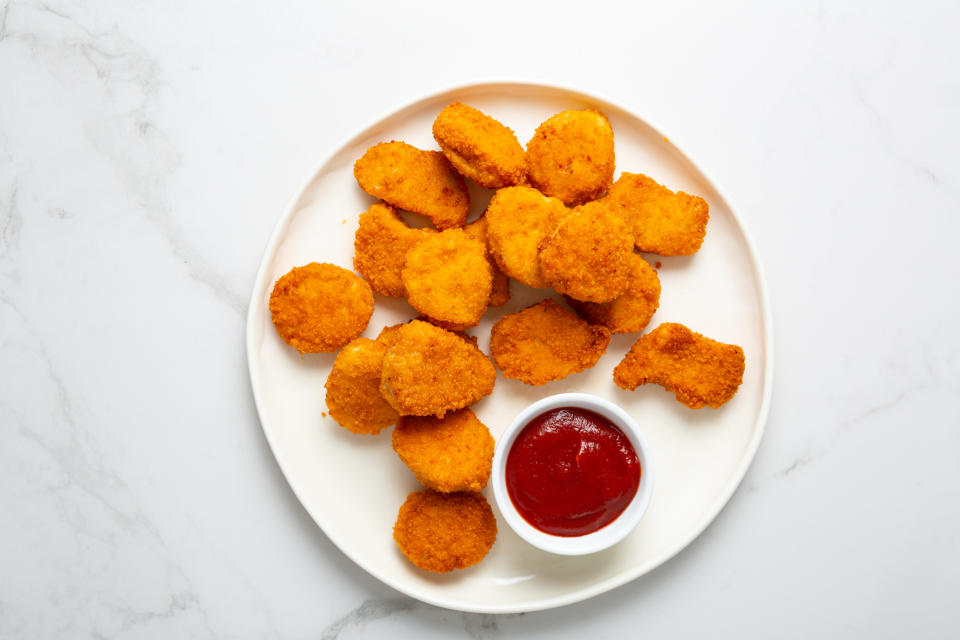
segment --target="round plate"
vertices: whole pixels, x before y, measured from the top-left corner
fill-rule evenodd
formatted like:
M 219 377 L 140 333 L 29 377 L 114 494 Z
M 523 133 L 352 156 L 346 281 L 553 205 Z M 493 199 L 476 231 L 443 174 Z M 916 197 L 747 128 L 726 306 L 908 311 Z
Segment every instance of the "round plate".
M 402 593 L 435 605 L 465 611 L 500 613 L 547 609 L 592 597 L 644 574 L 679 552 L 711 522 L 740 482 L 757 449 L 765 424 L 772 382 L 771 314 L 762 273 L 750 240 L 728 201 L 687 156 L 643 119 L 612 102 L 570 89 L 524 83 L 486 83 L 455 88 L 419 100 L 381 119 L 343 144 L 315 171 L 285 211 L 267 247 L 254 286 L 248 315 L 247 344 L 252 390 L 266 437 L 293 491 L 333 543 L 365 570 Z M 648 329 L 666 321 L 679 322 L 713 339 L 742 346 L 746 355 L 745 377 L 737 395 L 721 409 L 690 410 L 661 388 L 650 385 L 629 393 L 614 386 L 612 370 L 639 335 L 614 336 L 607 352 L 592 369 L 537 388 L 498 376 L 494 392 L 472 408 L 496 438 L 526 405 L 544 396 L 572 390 L 610 398 L 630 413 L 642 428 L 659 474 L 650 507 L 638 528 L 622 542 L 603 552 L 583 557 L 560 557 L 536 550 L 517 537 L 497 513 L 500 534 L 489 555 L 477 566 L 440 576 L 417 569 L 403 557 L 391 537 L 398 509 L 408 493 L 421 487 L 391 449 L 389 428 L 377 436 L 355 436 L 325 416 L 324 385 L 335 354 L 300 355 L 281 340 L 272 325 L 267 303 L 274 281 L 293 267 L 317 260 L 351 268 L 358 216 L 374 201 L 359 188 L 352 174 L 353 163 L 374 143 L 397 139 L 425 149 L 437 149 L 431 133 L 432 121 L 443 107 L 457 99 L 477 107 L 513 129 L 522 143 L 530 139 L 537 125 L 558 111 L 594 107 L 606 113 L 615 131 L 617 169 L 647 174 L 672 189 L 700 195 L 710 204 L 710 219 L 703 248 L 692 257 L 643 256 L 652 264 L 658 262 L 663 291 L 659 308 Z M 486 353 L 493 321 L 554 294 L 511 282 L 512 299 L 505 307 L 490 309 L 478 327 L 471 330 Z M 363 336 L 374 338 L 383 326 L 408 320 L 418 314 L 403 300 L 376 296 L 375 312 Z M 472 219 L 483 212 L 491 193 L 471 183 Z M 483 492 L 497 512 L 489 487 Z

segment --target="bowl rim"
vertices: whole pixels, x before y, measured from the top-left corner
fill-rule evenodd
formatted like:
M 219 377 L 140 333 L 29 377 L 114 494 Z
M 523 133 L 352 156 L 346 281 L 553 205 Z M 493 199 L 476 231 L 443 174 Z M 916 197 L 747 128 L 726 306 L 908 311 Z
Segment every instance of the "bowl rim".
M 501 515 L 513 531 L 529 544 L 551 553 L 570 556 L 591 554 L 607 549 L 623 540 L 638 526 L 647 510 L 653 495 L 655 478 L 649 446 L 639 426 L 627 412 L 614 402 L 593 394 L 568 392 L 548 396 L 530 404 L 517 415 L 498 440 L 495 450 L 490 481 L 496 503 Z M 541 531 L 524 519 L 515 506 L 506 487 L 506 462 L 515 440 L 532 419 L 545 412 L 564 407 L 574 407 L 589 410 L 607 419 L 627 437 L 635 451 L 641 466 L 641 474 L 636 493 L 621 514 L 605 526 L 593 532 L 579 536 L 558 536 Z

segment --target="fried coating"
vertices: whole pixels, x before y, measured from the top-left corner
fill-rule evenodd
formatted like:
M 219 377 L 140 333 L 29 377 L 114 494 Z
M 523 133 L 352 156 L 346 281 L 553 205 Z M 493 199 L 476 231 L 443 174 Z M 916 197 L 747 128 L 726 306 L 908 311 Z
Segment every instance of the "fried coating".
M 373 204 L 365 213 L 361 214 L 354 242 L 354 268 L 369 281 L 374 291 L 390 297 L 405 297 L 406 293 L 401 278 L 401 273 L 405 258 L 408 251 L 435 233 L 432 229 L 411 229 L 402 219 L 394 208 L 382 202 Z
M 709 217 L 709 206 L 703 198 L 680 191 L 675 193 L 647 176 L 640 174 L 623 173 L 611 188 L 609 193 L 600 201 L 623 216 L 632 227 L 638 251 L 653 253 L 666 256 L 691 255 L 698 251 L 703 242 Z
M 400 509 L 394 528 L 394 539 L 402 552 L 413 564 L 422 569 L 438 573 L 445 573 L 455 569 L 462 569 L 479 563 L 486 555 L 496 540 L 497 526 L 494 514 L 486 499 L 480 493 L 442 493 L 430 490 L 410 493 Z
M 569 207 L 601 197 L 612 185 L 615 162 L 613 129 L 605 116 L 594 109 L 564 111 L 553 116 L 541 124 L 527 145 L 526 156 L 529 182 L 543 193 L 560 199 Z
M 523 183 L 526 175 L 524 151 L 513 131 L 491 117 L 472 107 L 456 102 L 444 108 L 434 121 L 432 131 L 445 156 L 460 174 L 487 188 L 499 188 Z
M 403 322 L 399 324 L 384 326 L 378 334 L 376 338 L 376 341 L 388 348 L 393 344 L 401 326 L 403 326 Z
M 326 403 L 330 416 L 341 426 L 357 434 L 376 434 L 397 421 L 399 415 L 381 395 L 379 389 L 382 363 L 387 347 L 379 342 L 364 338 L 357 338 L 348 344 L 338 353 L 326 382 Z
M 531 287 L 540 288 L 548 287 L 541 274 L 537 252 L 539 243 L 554 231 L 558 223 L 572 212 L 558 199 L 545 196 L 532 187 L 517 186 L 498 190 L 492 198 L 485 214 L 490 251 L 500 268 L 509 276 Z
M 333 352 L 360 335 L 365 328 L 372 314 L 374 303 L 371 287 L 366 281 L 353 273 L 335 265 L 315 262 L 300 267 L 296 267 L 277 280 L 270 297 L 269 306 L 275 328 L 286 343 L 303 353 Z
M 399 420 L 392 436 L 393 449 L 421 483 L 427 487 L 441 492 L 480 491 L 486 486 L 491 470 L 494 447 L 494 440 L 487 428 L 469 408 L 447 414 L 444 418 L 407 416 Z
M 661 286 L 656 270 L 637 254 L 631 253 L 628 258 L 629 271 L 627 288 L 622 294 L 610 302 L 604 303 L 583 302 L 567 297 L 567 302 L 585 319 L 592 324 L 605 326 L 614 334 L 632 333 L 641 331 L 650 321 L 659 306 Z
M 610 332 L 605 328 L 589 324 L 551 299 L 546 299 L 517 313 L 505 315 L 492 328 L 490 346 L 492 356 L 504 376 L 519 380 L 530 385 L 542 385 L 592 367 L 604 353 L 610 341 Z
M 399 208 L 427 216 L 438 229 L 462 226 L 469 212 L 469 197 L 463 177 L 458 174 L 440 151 L 424 151 L 403 142 L 393 141 L 378 144 L 369 148 L 354 166 L 354 175 L 363 190 L 369 194 Z
M 483 397 L 492 393 L 496 377 L 496 370 L 492 362 L 472 343 L 449 331 L 420 320 L 414 320 L 396 329 L 389 338 L 392 342 L 384 358 L 380 387 L 381 393 L 401 415 L 435 415 L 440 418 L 447 412 L 470 406 Z
M 386 326 L 382 328 L 376 339 L 380 343 L 389 348 L 393 343 L 400 327 L 406 323 L 400 323 L 394 325 Z M 440 324 L 435 320 L 424 315 L 419 315 L 415 320 L 426 322 L 450 331 L 465 340 L 471 343 L 475 346 L 477 345 L 477 337 L 469 334 L 464 330 L 450 329 Z
M 706 405 L 717 409 L 733 397 L 741 384 L 745 367 L 744 353 L 741 347 L 717 342 L 676 323 L 663 323 L 654 330 L 638 339 L 624 358 L 614 369 L 613 378 L 617 385 L 630 391 L 640 385 L 650 383 L 657 384 L 674 393 L 678 401 L 693 409 L 699 409 Z
M 418 311 L 442 323 L 462 329 L 475 325 L 486 310 L 492 289 L 492 271 L 486 256 L 486 247 L 461 229 L 449 229 L 435 234 L 408 251 L 402 273 L 402 281 L 407 293 L 408 302 Z
M 508 276 L 500 269 L 489 250 L 487 223 L 486 216 L 482 216 L 475 221 L 465 226 L 464 230 L 472 237 L 483 243 L 487 250 L 487 256 L 493 273 L 492 288 L 488 306 L 497 307 L 504 305 L 510 298 L 510 288 Z
M 633 251 L 633 236 L 623 218 L 602 205 L 591 203 L 580 207 L 560 222 L 553 234 L 542 241 L 539 250 L 540 270 L 544 280 L 558 292 L 581 301 L 601 303 L 611 301 L 621 294 L 627 287 L 629 271 L 629 257 Z

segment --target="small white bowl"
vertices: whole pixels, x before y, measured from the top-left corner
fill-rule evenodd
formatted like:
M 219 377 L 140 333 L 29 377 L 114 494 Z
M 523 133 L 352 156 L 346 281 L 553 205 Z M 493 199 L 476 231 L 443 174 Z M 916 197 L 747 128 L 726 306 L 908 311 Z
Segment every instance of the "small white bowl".
M 619 542 L 637 526 L 647 509 L 652 496 L 653 478 L 648 447 L 636 423 L 625 411 L 615 404 L 598 396 L 581 393 L 565 393 L 546 397 L 532 404 L 519 414 L 501 436 L 496 445 L 491 475 L 493 492 L 498 508 L 510 527 L 522 538 L 534 546 L 549 552 L 562 555 L 585 555 L 603 550 Z M 542 413 L 562 407 L 575 407 L 592 411 L 608 419 L 626 435 L 637 454 L 641 469 L 640 481 L 636 494 L 622 513 L 613 521 L 597 531 L 580 536 L 565 537 L 546 533 L 529 524 L 518 512 L 509 495 L 506 485 L 506 461 L 516 437 L 531 420 Z

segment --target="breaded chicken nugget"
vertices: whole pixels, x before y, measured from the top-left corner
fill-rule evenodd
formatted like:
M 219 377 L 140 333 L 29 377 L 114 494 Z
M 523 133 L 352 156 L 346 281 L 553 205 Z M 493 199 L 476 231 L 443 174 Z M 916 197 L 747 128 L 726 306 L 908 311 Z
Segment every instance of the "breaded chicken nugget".
M 539 250 L 540 270 L 544 280 L 558 292 L 582 301 L 601 303 L 613 300 L 626 290 L 629 272 L 629 257 L 633 251 L 633 236 L 623 218 L 601 205 L 592 203 L 580 207 L 560 222 L 553 234 L 542 241 Z
M 488 306 L 497 307 L 504 305 L 510 298 L 510 291 L 509 278 L 499 267 L 489 251 L 489 247 L 486 216 L 482 216 L 475 221 L 463 228 L 469 235 L 484 244 L 487 249 L 487 256 L 493 272 L 492 289 Z
M 441 152 L 420 150 L 406 143 L 395 141 L 374 145 L 354 164 L 354 174 L 362 189 L 369 194 L 401 209 L 425 215 L 440 229 L 462 226 L 469 212 L 470 201 L 464 179 L 456 172 Z
M 441 323 L 461 329 L 475 325 L 486 310 L 492 289 L 492 271 L 486 256 L 486 247 L 461 229 L 449 229 L 433 235 L 408 251 L 401 274 L 408 301 L 416 310 Z
M 397 329 L 390 338 L 392 342 L 384 358 L 380 387 L 381 393 L 401 415 L 435 415 L 440 418 L 447 412 L 470 406 L 493 391 L 496 375 L 494 364 L 472 343 L 449 331 L 420 320 L 413 320 Z
M 546 299 L 517 313 L 505 315 L 492 327 L 490 347 L 491 354 L 504 376 L 532 385 L 542 385 L 592 367 L 604 353 L 610 341 L 610 333 L 606 328 L 590 325 L 551 299 Z
M 681 191 L 675 193 L 647 176 L 640 174 L 623 173 L 601 202 L 621 214 L 633 228 L 637 250 L 666 256 L 691 255 L 699 250 L 704 238 L 709 217 L 709 206 L 703 198 L 692 196 Z
M 659 306 L 661 286 L 656 270 L 652 267 L 639 255 L 631 253 L 628 259 L 629 272 L 627 288 L 622 294 L 610 302 L 604 303 L 583 302 L 567 297 L 567 302 L 584 318 L 590 323 L 605 326 L 614 334 L 632 333 L 641 331 L 649 322 Z
M 315 262 L 291 270 L 276 282 L 269 302 L 273 322 L 280 336 L 289 344 L 302 353 L 333 352 L 360 335 L 365 328 L 372 314 L 374 302 L 372 290 L 367 282 L 353 273 L 335 265 Z
M 485 214 L 490 251 L 497 263 L 507 275 L 531 287 L 544 288 L 548 286 L 541 276 L 537 248 L 542 239 L 552 233 L 560 221 L 572 212 L 559 199 L 547 197 L 533 188 L 520 186 L 501 189 L 495 193 Z
M 600 112 L 592 109 L 564 111 L 553 116 L 539 126 L 527 145 L 526 156 L 529 182 L 543 193 L 560 199 L 569 207 L 601 197 L 612 184 L 615 162 L 613 130 L 607 118 Z
M 338 353 L 326 382 L 326 404 L 331 417 L 341 426 L 357 434 L 377 434 L 384 428 L 395 423 L 399 416 L 379 392 L 382 363 L 387 347 L 376 341 L 364 338 L 357 338 L 348 344 Z
M 433 135 L 451 164 L 464 176 L 487 188 L 497 188 L 520 184 L 525 179 L 526 171 L 524 152 L 513 131 L 491 117 L 472 107 L 456 102 L 444 108 L 433 123 Z
M 427 490 L 409 494 L 399 511 L 394 528 L 394 539 L 405 556 L 419 568 L 438 573 L 445 573 L 455 569 L 462 569 L 478 563 L 485 557 L 496 540 L 497 532 L 496 519 L 486 499 L 480 493 L 443 493 Z
M 613 372 L 614 382 L 623 389 L 632 390 L 640 385 L 650 383 L 657 384 L 674 393 L 678 401 L 695 410 L 707 406 L 718 408 L 733 397 L 741 383 L 745 367 L 744 353 L 741 347 L 718 342 L 693 332 L 681 324 L 663 323 L 651 332 L 639 338 Z
M 410 228 L 402 219 L 394 208 L 384 203 L 374 203 L 365 213 L 361 214 L 354 242 L 355 254 L 353 267 L 369 281 L 374 291 L 390 297 L 404 297 L 406 293 L 401 280 L 401 273 L 407 251 L 436 232 L 432 230 Z
M 407 416 L 399 420 L 392 436 L 393 447 L 403 462 L 412 470 L 419 481 L 428 488 L 443 492 L 468 491 L 479 491 L 485 487 L 489 478 L 494 450 L 494 440 L 486 426 L 481 423 L 469 408 L 447 414 L 444 418 Z

